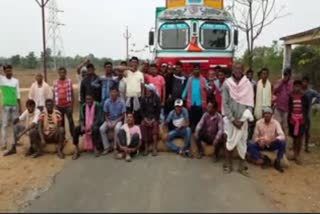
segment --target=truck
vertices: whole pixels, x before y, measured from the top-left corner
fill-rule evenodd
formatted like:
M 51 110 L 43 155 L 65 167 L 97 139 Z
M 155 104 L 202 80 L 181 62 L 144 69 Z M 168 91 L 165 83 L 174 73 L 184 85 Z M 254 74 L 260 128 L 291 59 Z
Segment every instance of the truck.
M 235 26 L 233 21 L 233 17 L 224 9 L 223 0 L 166 0 L 166 7 L 157 7 L 155 13 L 155 27 L 149 33 L 149 47 L 151 47 L 154 62 L 159 66 L 163 64 L 174 65 L 179 61 L 183 64 L 183 68 L 187 73 L 191 72 L 194 64 L 199 64 L 203 74 L 206 75 L 209 70 L 219 66 L 228 70 L 232 67 L 235 50 L 238 44 L 238 31 Z

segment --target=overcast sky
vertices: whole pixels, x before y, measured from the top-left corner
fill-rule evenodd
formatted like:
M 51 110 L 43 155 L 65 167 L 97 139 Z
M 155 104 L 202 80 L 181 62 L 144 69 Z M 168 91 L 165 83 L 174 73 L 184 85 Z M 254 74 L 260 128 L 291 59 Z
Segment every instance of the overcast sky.
M 163 6 L 166 0 L 119 0 L 115 1 L 107 0 L 57 0 L 60 9 L 64 10 L 64 14 L 60 14 L 60 21 L 67 25 L 61 31 L 64 43 L 65 54 L 71 56 L 78 54 L 85 55 L 92 53 L 96 56 L 101 57 L 125 58 L 125 42 L 123 35 L 127 24 L 132 35 L 131 42 L 136 44 L 137 49 L 140 49 L 147 44 L 148 36 L 148 32 L 154 24 L 154 11 L 156 6 Z M 0 0 L 0 56 L 11 56 L 15 54 L 25 55 L 30 51 L 34 51 L 38 56 L 41 50 L 41 14 L 40 9 L 34 0 Z M 264 31 L 257 44 L 260 45 L 270 45 L 273 40 L 277 40 L 281 37 L 290 34 L 306 30 L 318 26 L 320 2 L 319 0 L 306 0 L 303 2 L 300 0 L 277 0 L 278 7 L 283 4 L 287 5 L 286 12 L 292 14 L 279 20 Z M 144 53 L 143 58 L 149 55 Z

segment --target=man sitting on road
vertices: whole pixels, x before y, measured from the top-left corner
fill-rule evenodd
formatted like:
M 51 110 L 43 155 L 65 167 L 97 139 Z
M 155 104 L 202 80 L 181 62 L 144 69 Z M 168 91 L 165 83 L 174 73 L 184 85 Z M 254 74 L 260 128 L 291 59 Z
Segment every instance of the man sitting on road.
M 198 151 L 198 159 L 200 159 L 204 156 L 203 146 L 202 142 L 204 142 L 215 147 L 214 158 L 215 162 L 217 162 L 219 158 L 219 154 L 220 150 L 224 147 L 224 145 L 226 138 L 224 135 L 223 123 L 223 119 L 221 115 L 217 111 L 217 107 L 218 107 L 216 102 L 209 102 L 207 105 L 207 111 L 202 117 L 200 121 L 197 125 L 195 133 L 196 140 Z
M 54 109 L 54 102 L 51 98 L 45 101 L 45 110 L 40 114 L 39 123 L 39 130 L 37 131 L 33 130 L 30 134 L 32 140 L 32 144 L 35 148 L 36 152 L 33 157 L 36 158 L 42 155 L 41 147 L 47 143 L 52 143 L 57 144 L 57 153 L 58 157 L 62 159 L 64 158 L 63 149 L 64 139 L 65 133 L 64 129 L 62 125 L 62 117 L 59 111 Z
M 15 119 L 13 123 L 14 123 L 14 142 L 10 150 L 3 155 L 6 156 L 16 154 L 16 147 L 17 143 L 21 137 L 25 134 L 28 134 L 30 142 L 30 146 L 27 153 L 26 152 L 26 156 L 31 156 L 34 152 L 34 150 L 31 144 L 33 140 L 29 134 L 33 130 L 37 131 L 37 126 L 39 118 L 40 113 L 41 113 L 39 109 L 35 107 L 37 106 L 36 105 L 35 101 L 31 100 L 27 100 L 26 105 L 27 110 L 24 111 L 20 116 L 20 117 Z M 17 124 L 22 121 L 24 122 L 24 124 Z
M 286 150 L 285 135 L 281 127 L 280 123 L 276 120 L 272 118 L 273 114 L 273 110 L 269 107 L 263 107 L 263 118 L 257 121 L 254 133 L 254 143 L 248 143 L 247 152 L 247 156 L 250 161 L 256 164 L 260 165 L 264 168 L 268 167 L 271 163 L 271 160 L 266 156 L 261 154 L 261 151 L 265 150 L 270 151 L 277 151 L 277 156 L 276 160 L 274 164 L 275 169 L 282 173 L 284 172 L 283 168 L 281 167 L 280 162 L 284 155 Z
M 187 109 L 183 107 L 183 100 L 179 99 L 177 99 L 174 104 L 175 108 L 175 109 L 170 112 L 167 118 L 165 123 L 168 127 L 169 124 L 169 131 L 170 130 L 167 137 L 167 143 L 166 143 L 169 148 L 170 151 L 174 152 L 183 156 L 190 157 L 191 135 L 191 130 L 189 127 L 189 116 L 188 111 Z M 179 148 L 178 146 L 174 144 L 173 140 L 178 137 L 183 137 L 184 139 L 184 146 L 183 148 Z M 170 129 L 171 125 L 172 129 Z
M 119 97 L 119 93 L 118 88 L 114 87 L 110 89 L 110 98 L 106 100 L 103 107 L 105 115 L 105 119 L 104 123 L 100 127 L 100 133 L 102 140 L 104 148 L 104 152 L 101 154 L 106 155 L 111 152 L 112 152 L 113 149 L 109 142 L 107 134 L 110 131 L 114 131 L 114 136 L 117 136 L 119 131 L 121 127 L 125 116 L 126 110 L 126 108 L 124 100 Z M 115 141 L 114 143 L 114 148 L 116 144 L 117 143 Z M 116 138 L 113 140 L 116 141 Z

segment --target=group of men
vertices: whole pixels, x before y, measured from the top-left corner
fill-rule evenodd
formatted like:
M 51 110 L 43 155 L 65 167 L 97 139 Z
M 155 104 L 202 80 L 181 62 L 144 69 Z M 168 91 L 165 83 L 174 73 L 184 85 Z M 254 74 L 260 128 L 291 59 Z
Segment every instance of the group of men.
M 67 76 L 67 71 L 64 67 L 58 69 L 58 79 L 53 82 L 52 89 L 43 79 L 42 75 L 38 74 L 30 89 L 25 111 L 21 112 L 19 81 L 12 75 L 12 66 L 8 65 L 3 66 L 4 75 L 0 75 L 0 86 L 2 93 L 2 147 L 5 156 L 15 154 L 19 139 L 26 134 L 30 137 L 30 146 L 26 156 L 41 157 L 43 146 L 47 143 L 57 143 L 57 155 L 64 159 L 63 148 L 65 141 L 65 119 L 68 120 L 70 134 L 75 145 L 74 160 L 80 157 L 79 137 L 83 136 L 82 148 L 86 151 L 93 151 L 96 156 L 107 155 L 115 150 L 115 158 L 129 161 L 140 152 L 146 157 L 150 152 L 155 157 L 158 153 L 159 130 L 160 124 L 168 128 L 166 143 L 169 150 L 185 157 L 193 157 L 190 151 L 192 134 L 194 134 L 198 152 L 197 158 L 201 159 L 204 155 L 204 144 L 215 146 L 214 160 L 219 161 L 219 152 L 223 149 L 225 156 L 224 171 L 229 174 L 233 169 L 233 151 L 237 150 L 240 159 L 238 172 L 247 175 L 246 159 L 265 168 L 272 165 L 272 161 L 260 152 L 264 150 L 277 151 L 277 157 L 273 165 L 277 171 L 284 172 L 280 162 L 286 151 L 286 132 L 294 139 L 292 159 L 301 164 L 300 154 L 303 136 L 305 136 L 305 150 L 309 153 L 310 112 L 312 99 L 320 97 L 317 92 L 309 88 L 309 80 L 306 76 L 303 80 L 291 80 L 291 69 L 286 69 L 283 73 L 283 78 L 273 86 L 269 80 L 269 69 L 263 68 L 259 73 L 257 83 L 253 79 L 253 71 L 249 70 L 245 75 L 243 63 L 235 63 L 232 69 L 232 75 L 227 78 L 225 70 L 219 66 L 209 71 L 207 77 L 203 76 L 199 64 L 194 64 L 191 75 L 187 75 L 184 71 L 182 63 L 178 62 L 174 65 L 163 64 L 159 69 L 156 64 L 143 63 L 139 68 L 139 59 L 133 56 L 128 63 L 124 62 L 114 68 L 111 62 L 106 62 L 104 66 L 105 75 L 97 76 L 94 64 L 87 59 L 77 67 L 79 82 L 79 125 L 75 125 L 73 117 L 75 102 L 73 83 Z M 6 129 L 10 124 L 13 128 L 13 144 L 8 147 Z M 184 138 L 184 146 L 180 147 L 173 141 L 177 138 Z

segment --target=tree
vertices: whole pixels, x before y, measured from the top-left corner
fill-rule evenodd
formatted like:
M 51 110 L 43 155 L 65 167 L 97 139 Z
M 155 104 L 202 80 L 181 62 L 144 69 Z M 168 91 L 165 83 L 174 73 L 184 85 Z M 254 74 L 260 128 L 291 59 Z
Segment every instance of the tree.
M 21 65 L 21 57 L 18 53 L 18 55 L 15 55 L 10 58 L 10 63 L 11 61 L 12 66 L 16 67 Z
M 276 0 L 232 0 L 230 9 L 232 14 L 234 18 L 236 27 L 245 33 L 247 46 L 248 62 L 249 67 L 253 67 L 253 62 L 255 42 L 259 37 L 265 28 L 273 23 L 278 19 L 288 14 L 282 14 L 286 6 L 281 6 L 279 10 L 276 9 L 275 4 Z
M 33 69 L 37 68 L 38 62 L 38 61 L 37 57 L 36 57 L 34 52 L 30 52 L 25 58 L 24 60 L 24 64 L 23 62 L 25 68 L 29 69 Z

